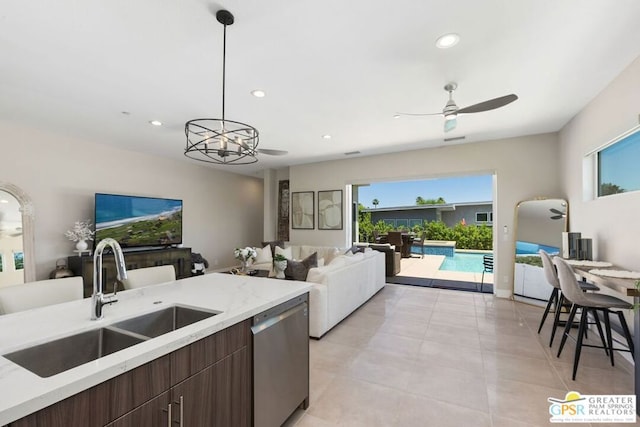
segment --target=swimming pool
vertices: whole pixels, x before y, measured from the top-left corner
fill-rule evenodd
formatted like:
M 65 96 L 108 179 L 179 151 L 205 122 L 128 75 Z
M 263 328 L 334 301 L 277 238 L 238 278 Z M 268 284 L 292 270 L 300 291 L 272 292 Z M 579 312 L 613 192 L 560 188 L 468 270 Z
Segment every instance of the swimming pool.
M 484 271 L 483 260 L 483 256 L 489 253 L 484 252 L 461 252 L 455 251 L 453 256 L 445 256 L 444 262 L 440 266 L 439 270 L 465 272 L 480 273 Z M 412 253 L 417 254 L 421 254 L 417 248 L 412 248 Z
M 454 257 L 446 257 L 439 269 L 447 271 L 454 271 L 467 272 L 480 273 L 484 270 L 483 261 L 483 257 L 486 253 L 474 252 L 455 252 Z

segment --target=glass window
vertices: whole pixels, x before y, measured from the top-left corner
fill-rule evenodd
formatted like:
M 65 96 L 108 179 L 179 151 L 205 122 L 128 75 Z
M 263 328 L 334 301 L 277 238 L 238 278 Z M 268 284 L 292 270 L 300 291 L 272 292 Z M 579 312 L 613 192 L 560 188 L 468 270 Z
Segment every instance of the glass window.
M 488 222 L 489 220 L 489 213 L 485 212 L 476 212 L 476 222 Z
M 408 219 L 397 219 L 396 222 L 396 226 L 397 228 L 401 227 L 408 228 L 409 224 L 409 223 Z
M 410 228 L 412 228 L 416 226 L 421 226 L 422 224 L 422 220 L 420 219 L 410 219 Z
M 392 226 L 390 227 L 395 227 L 395 220 L 391 219 L 384 219 L 384 223 L 387 225 Z
M 610 145 L 597 152 L 598 189 L 598 196 L 605 196 L 620 193 L 640 190 L 640 172 L 638 166 L 640 163 L 640 128 L 630 134 L 616 141 Z

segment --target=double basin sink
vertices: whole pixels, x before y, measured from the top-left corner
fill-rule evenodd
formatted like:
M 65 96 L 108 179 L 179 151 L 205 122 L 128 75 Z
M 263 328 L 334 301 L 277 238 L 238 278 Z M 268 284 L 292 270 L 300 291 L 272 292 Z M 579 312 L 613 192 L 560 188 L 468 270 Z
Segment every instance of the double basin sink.
M 41 377 L 49 377 L 140 343 L 216 315 L 218 312 L 178 305 L 174 305 L 166 308 L 109 325 L 48 342 L 3 355 L 4 357 Z

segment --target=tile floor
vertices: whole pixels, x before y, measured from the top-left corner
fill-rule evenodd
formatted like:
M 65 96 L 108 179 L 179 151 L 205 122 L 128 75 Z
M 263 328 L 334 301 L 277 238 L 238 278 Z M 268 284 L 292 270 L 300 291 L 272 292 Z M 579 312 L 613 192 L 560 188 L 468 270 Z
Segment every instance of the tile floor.
M 583 350 L 576 382 L 571 380 L 574 345 L 569 340 L 561 357 L 555 358 L 559 339 L 550 350 L 548 343 L 551 323 L 548 319 L 541 334 L 536 333 L 542 309 L 524 304 L 495 298 L 491 295 L 388 284 L 381 292 L 319 340 L 310 340 L 310 406 L 306 411 L 298 410 L 286 423 L 286 427 L 367 426 L 508 427 L 549 425 L 547 397 L 563 398 L 567 391 L 574 390 L 584 394 L 633 394 L 634 384 L 631 364 L 617 355 L 615 367 L 611 367 L 602 350 L 589 348 Z

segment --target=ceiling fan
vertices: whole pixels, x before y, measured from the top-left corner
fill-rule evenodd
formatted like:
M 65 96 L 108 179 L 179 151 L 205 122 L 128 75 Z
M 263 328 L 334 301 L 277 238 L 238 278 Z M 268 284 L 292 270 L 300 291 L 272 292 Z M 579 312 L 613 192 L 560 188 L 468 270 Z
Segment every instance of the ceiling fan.
M 551 216 L 550 215 L 550 219 L 555 220 L 561 219 L 566 217 L 566 213 L 554 208 L 551 208 L 549 209 L 551 213 L 556 214 Z
M 444 86 L 444 90 L 449 93 L 449 98 L 442 112 L 436 113 L 419 114 L 409 113 L 398 113 L 396 117 L 403 116 L 422 116 L 441 115 L 445 117 L 444 131 L 447 132 L 456 128 L 457 124 L 457 116 L 460 114 L 467 114 L 488 111 L 502 107 L 518 99 L 518 95 L 511 94 L 489 100 L 459 109 L 452 97 L 453 91 L 457 90 L 457 83 L 451 82 Z

